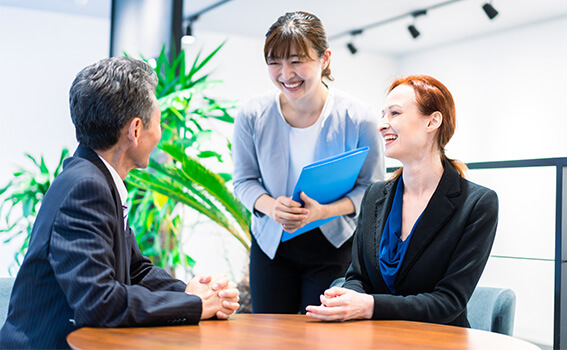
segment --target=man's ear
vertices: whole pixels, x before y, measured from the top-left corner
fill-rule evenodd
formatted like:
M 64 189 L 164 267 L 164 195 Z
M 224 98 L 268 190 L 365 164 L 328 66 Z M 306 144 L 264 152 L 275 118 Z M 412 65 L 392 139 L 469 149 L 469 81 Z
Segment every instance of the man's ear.
M 429 120 L 427 126 L 428 133 L 429 132 L 435 132 L 442 124 L 443 119 L 442 114 L 438 111 L 436 111 L 429 116 Z
M 130 120 L 127 123 L 125 127 L 126 135 L 131 144 L 136 145 L 137 145 L 140 136 L 141 130 L 143 127 L 143 123 L 140 117 L 135 117 Z

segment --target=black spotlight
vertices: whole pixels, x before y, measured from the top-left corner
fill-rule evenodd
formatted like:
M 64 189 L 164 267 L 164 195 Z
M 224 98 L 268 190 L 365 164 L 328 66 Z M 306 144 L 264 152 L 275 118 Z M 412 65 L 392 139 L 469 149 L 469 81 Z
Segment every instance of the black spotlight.
M 413 24 L 408 26 L 408 30 L 414 39 L 415 39 L 420 36 L 420 33 L 414 25 Z
M 485 3 L 482 7 L 484 11 L 490 20 L 494 19 L 499 13 L 490 3 Z
M 350 52 L 352 55 L 356 54 L 357 50 L 357 49 L 352 42 L 348 42 L 350 43 L 347 43 L 347 47 Z
M 185 34 L 181 39 L 181 43 L 184 45 L 189 45 L 193 44 L 196 40 L 194 36 L 192 34 L 192 22 L 188 22 L 190 23 L 187 25 Z
M 427 14 L 427 9 L 420 9 L 422 10 L 417 10 L 412 12 L 411 15 L 413 18 L 413 24 L 412 24 L 408 26 L 408 30 L 413 38 L 414 39 L 415 39 L 420 36 L 420 33 L 415 26 L 415 24 L 417 17 L 424 16 Z

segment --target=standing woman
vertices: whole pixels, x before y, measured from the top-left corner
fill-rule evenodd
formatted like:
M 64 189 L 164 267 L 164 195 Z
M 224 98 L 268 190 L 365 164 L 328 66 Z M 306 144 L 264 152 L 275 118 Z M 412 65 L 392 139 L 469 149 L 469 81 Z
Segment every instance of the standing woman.
M 375 319 L 398 319 L 437 323 L 468 327 L 466 307 L 486 264 L 495 236 L 498 212 L 498 200 L 495 192 L 464 179 L 465 164 L 445 157 L 445 146 L 454 133 L 456 120 L 453 98 L 447 88 L 434 78 L 427 76 L 410 76 L 396 81 L 390 86 L 379 130 L 386 143 L 385 156 L 400 160 L 403 166 L 389 181 L 372 184 L 365 193 L 355 238 L 352 263 L 348 270 L 343 288 L 333 287 L 321 295 L 321 306 L 309 306 L 307 315 L 322 320 Z
M 252 100 L 242 107 L 236 118 L 232 150 L 234 165 L 234 193 L 253 214 L 251 227 L 252 239 L 250 258 L 250 287 L 253 313 L 304 313 L 307 305 L 317 302 L 320 295 L 336 277 L 343 276 L 351 260 L 352 237 L 363 194 L 369 184 L 384 178 L 383 146 L 376 134 L 375 117 L 370 108 L 338 91 L 331 89 L 323 82 L 323 78 L 332 80 L 329 67 L 331 54 L 323 25 L 316 16 L 303 12 L 291 12 L 279 17 L 267 32 L 264 48 L 264 55 L 270 78 L 279 91 Z M 334 203 L 323 205 L 302 194 L 303 206 L 290 198 L 302 167 L 312 162 L 364 146 L 371 147 L 353 190 Z M 283 230 L 293 232 L 311 221 L 339 215 L 335 220 L 284 242 L 280 242 Z

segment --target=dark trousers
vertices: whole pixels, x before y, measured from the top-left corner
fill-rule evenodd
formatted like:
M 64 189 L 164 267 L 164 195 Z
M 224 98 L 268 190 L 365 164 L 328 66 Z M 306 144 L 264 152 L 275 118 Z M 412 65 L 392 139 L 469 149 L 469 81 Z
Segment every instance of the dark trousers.
M 260 248 L 253 237 L 250 255 L 250 289 L 252 309 L 252 313 L 277 313 L 290 314 L 305 313 L 306 305 L 320 305 L 319 297 L 330 285 L 336 278 L 344 276 L 351 261 L 352 251 L 352 237 L 337 250 L 325 237 L 318 228 L 307 232 L 280 244 L 275 257 L 272 261 Z

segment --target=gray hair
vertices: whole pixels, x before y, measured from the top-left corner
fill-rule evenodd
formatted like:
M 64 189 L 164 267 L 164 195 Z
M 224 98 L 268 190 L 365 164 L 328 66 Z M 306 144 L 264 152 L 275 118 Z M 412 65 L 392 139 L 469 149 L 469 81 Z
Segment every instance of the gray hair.
M 141 117 L 144 127 L 148 127 L 155 108 L 153 98 L 158 81 L 157 75 L 148 64 L 142 61 L 126 57 L 111 57 L 99 61 L 82 69 L 75 78 L 70 89 L 69 95 L 70 113 L 76 132 L 76 139 L 82 145 L 97 150 L 107 150 L 118 142 L 121 131 L 128 121 L 135 117 Z

